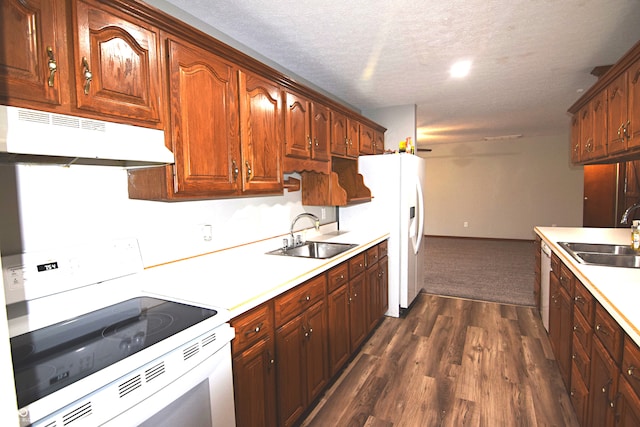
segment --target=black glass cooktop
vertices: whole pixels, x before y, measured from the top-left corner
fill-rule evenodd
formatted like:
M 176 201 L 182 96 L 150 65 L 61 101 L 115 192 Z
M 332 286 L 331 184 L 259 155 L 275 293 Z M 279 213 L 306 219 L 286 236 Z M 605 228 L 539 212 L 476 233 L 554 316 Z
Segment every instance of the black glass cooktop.
M 11 338 L 11 346 L 18 403 L 19 409 L 102 369 L 217 314 L 214 310 L 148 297 L 141 297 L 128 300 L 69 320 Z

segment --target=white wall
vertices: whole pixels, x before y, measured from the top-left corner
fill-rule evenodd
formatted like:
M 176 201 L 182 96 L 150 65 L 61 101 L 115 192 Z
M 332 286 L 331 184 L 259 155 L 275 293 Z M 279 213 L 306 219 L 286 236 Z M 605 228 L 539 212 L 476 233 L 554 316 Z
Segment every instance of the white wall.
M 385 149 L 390 150 L 398 150 L 399 142 L 406 140 L 407 136 L 413 138 L 414 145 L 416 141 L 416 105 L 403 105 L 363 111 L 363 115 L 388 129 L 385 133 Z
M 583 169 L 569 165 L 568 133 L 556 137 L 534 138 L 523 138 L 515 140 L 432 145 L 432 153 L 419 153 L 427 159 L 426 214 L 425 234 L 432 235 L 519 239 L 533 239 L 533 227 L 537 225 L 548 226 L 582 226 Z M 465 220 L 469 225 L 467 229 L 462 226 Z
M 297 214 L 305 211 L 315 213 L 321 218 L 323 207 L 302 207 L 300 191 L 276 196 L 168 203 L 128 199 L 126 170 L 114 167 L 75 165 L 67 168 L 53 165 L 1 165 L 0 170 L 0 212 L 0 239 L 3 255 L 46 250 L 59 247 L 85 244 L 93 241 L 132 237 L 139 239 L 145 267 L 240 244 L 289 233 L 291 221 Z M 209 243 L 203 239 L 202 225 L 211 225 L 213 238 Z M 335 207 L 326 207 L 324 223 L 335 221 Z M 295 228 L 307 228 L 313 224 L 300 221 Z

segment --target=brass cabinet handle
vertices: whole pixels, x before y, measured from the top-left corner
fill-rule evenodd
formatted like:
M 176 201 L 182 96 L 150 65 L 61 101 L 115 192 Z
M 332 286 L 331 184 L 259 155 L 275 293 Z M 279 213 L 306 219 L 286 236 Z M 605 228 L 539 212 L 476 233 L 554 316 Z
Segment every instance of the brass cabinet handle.
M 252 169 L 248 161 L 245 161 L 245 165 L 247 169 L 246 170 L 246 175 L 247 181 L 251 181 Z
M 630 366 L 626 371 L 629 377 L 632 377 L 637 379 L 639 378 L 634 375 L 635 368 L 634 366 Z
M 298 301 L 302 303 L 310 301 L 311 298 L 310 295 L 307 295 L 303 297 Z
M 233 181 L 236 182 L 239 174 L 239 169 L 235 160 L 236 159 L 232 159 L 232 169 Z
M 312 140 L 310 136 L 308 135 L 307 134 L 307 138 L 308 146 L 311 147 L 312 145 Z
M 584 305 L 586 303 L 583 297 L 579 296 L 575 296 L 574 298 L 574 302 L 583 304 Z
M 54 77 L 57 70 L 57 64 L 54 55 L 53 50 L 51 47 L 47 47 L 47 54 L 49 58 L 48 61 L 49 76 L 48 81 L 48 86 L 53 88 L 54 84 Z
M 318 139 L 316 138 L 314 138 L 314 143 L 315 147 L 318 147 L 319 146 Z
M 629 139 L 630 137 L 630 135 L 628 131 L 628 127 L 630 126 L 630 121 L 627 121 L 625 125 L 623 122 L 623 134 L 624 138 Z
M 92 79 L 92 73 L 90 69 L 88 61 L 86 57 L 82 57 L 83 72 L 83 76 L 85 79 L 84 89 L 84 93 L 85 95 L 89 95 L 90 87 Z
M 271 354 L 271 353 L 268 349 L 266 352 L 268 361 L 268 365 L 267 368 L 268 372 L 271 372 L 271 368 L 275 363 L 275 361 Z

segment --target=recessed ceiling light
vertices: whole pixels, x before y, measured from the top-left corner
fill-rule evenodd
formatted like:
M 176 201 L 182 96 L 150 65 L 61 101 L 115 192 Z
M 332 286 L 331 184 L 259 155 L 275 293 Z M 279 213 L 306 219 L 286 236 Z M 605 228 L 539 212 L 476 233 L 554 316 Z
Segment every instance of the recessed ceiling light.
M 450 69 L 450 76 L 454 78 L 461 78 L 466 77 L 469 73 L 471 66 L 471 60 L 462 60 L 453 64 Z

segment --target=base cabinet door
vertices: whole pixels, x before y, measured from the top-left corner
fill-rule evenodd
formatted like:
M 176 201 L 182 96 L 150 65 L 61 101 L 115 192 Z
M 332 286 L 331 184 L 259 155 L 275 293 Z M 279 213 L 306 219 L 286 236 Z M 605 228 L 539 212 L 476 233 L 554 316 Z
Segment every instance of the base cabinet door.
M 366 275 L 363 273 L 350 280 L 349 287 L 350 320 L 351 348 L 353 352 L 362 344 L 367 334 L 367 300 L 365 292 L 366 286 Z
M 349 326 L 349 300 L 348 285 L 346 283 L 328 295 L 328 323 L 329 345 L 329 369 L 331 377 L 337 373 L 351 356 Z
M 266 337 L 243 352 L 233 357 L 233 367 L 236 416 L 236 426 L 241 427 L 277 427 L 276 412 L 276 383 L 274 358 L 275 352 L 274 344 L 271 338 Z
M 305 410 L 305 392 L 304 369 L 305 361 L 302 355 L 302 350 L 306 339 L 303 327 L 304 320 L 302 314 L 279 328 L 276 332 L 277 370 L 278 412 L 278 426 L 292 426 Z
M 617 388 L 618 376 L 618 368 L 613 360 L 599 339 L 594 339 L 592 345 L 590 383 L 589 389 L 590 425 L 594 427 L 609 427 L 614 426 L 614 412 L 613 408 L 615 396 L 614 393 Z
M 328 357 L 327 324 L 325 306 L 324 301 L 314 305 L 305 315 L 306 325 L 303 327 L 306 328 L 303 354 L 306 360 L 305 372 L 306 390 L 306 405 L 309 405 L 318 395 L 327 383 L 329 378 L 328 367 Z
M 633 427 L 640 426 L 640 399 L 629 384 L 622 374 L 618 386 L 618 396 L 615 407 L 616 407 L 616 427 Z

